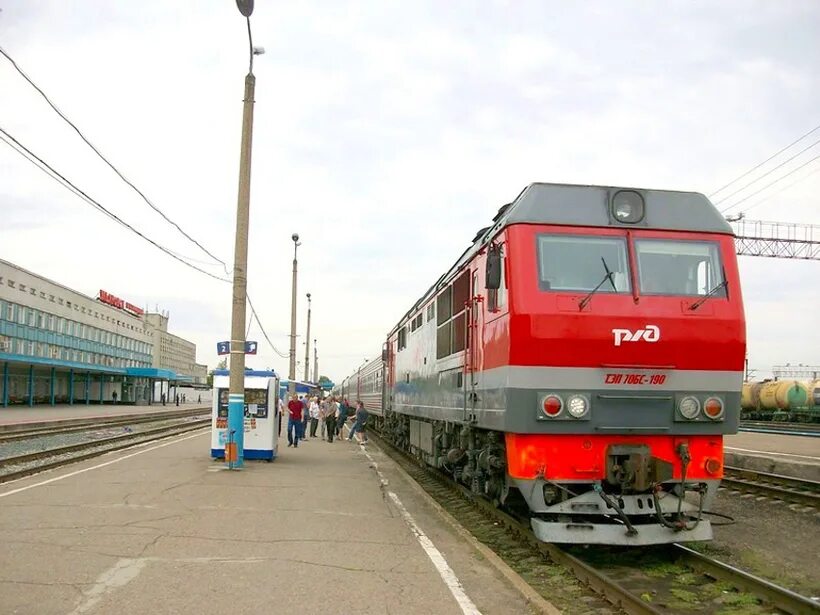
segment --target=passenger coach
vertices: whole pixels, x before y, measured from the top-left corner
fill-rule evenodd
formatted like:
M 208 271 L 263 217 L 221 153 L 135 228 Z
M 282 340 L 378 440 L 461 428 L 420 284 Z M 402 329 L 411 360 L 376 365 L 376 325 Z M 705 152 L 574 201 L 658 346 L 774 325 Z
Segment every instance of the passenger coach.
M 465 253 L 412 307 L 389 334 L 380 360 L 370 361 L 347 381 L 361 398 L 364 385 L 384 419 L 376 419 L 387 438 L 501 505 L 529 511 L 536 536 L 547 542 L 645 544 L 708 539 L 713 535 L 705 514 L 723 473 L 723 435 L 736 432 L 745 352 L 745 324 L 732 229 L 706 197 L 697 193 L 577 185 L 531 184 L 478 233 Z

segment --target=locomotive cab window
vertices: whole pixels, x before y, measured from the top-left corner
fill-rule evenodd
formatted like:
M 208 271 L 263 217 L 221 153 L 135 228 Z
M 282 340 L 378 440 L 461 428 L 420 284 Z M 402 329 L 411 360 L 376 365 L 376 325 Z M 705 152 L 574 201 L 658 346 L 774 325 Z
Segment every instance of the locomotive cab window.
M 640 286 L 640 292 L 648 294 L 703 296 L 708 294 L 723 281 L 723 277 L 718 245 L 711 242 L 641 239 L 635 241 L 635 249 L 638 263 Z M 713 292 L 713 296 L 726 297 L 726 288 Z
M 498 246 L 500 282 L 497 289 L 487 289 L 488 303 L 488 310 L 491 312 L 496 312 L 506 305 L 507 283 L 505 269 L 505 264 L 504 245 Z
M 539 268 L 539 288 L 546 291 L 553 290 L 584 292 L 594 289 L 604 277 L 611 273 L 610 281 L 600 286 L 598 293 L 625 293 L 630 291 L 630 285 L 626 241 L 619 237 L 602 237 L 559 235 L 539 235 L 537 239 Z

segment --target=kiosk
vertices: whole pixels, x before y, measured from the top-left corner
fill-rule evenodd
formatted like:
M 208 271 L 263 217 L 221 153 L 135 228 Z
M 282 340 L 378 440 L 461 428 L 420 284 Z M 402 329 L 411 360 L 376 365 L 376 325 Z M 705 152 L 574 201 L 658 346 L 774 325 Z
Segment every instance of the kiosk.
M 281 417 L 278 411 L 278 403 L 279 378 L 275 372 L 246 370 L 245 375 L 244 440 L 244 459 L 263 459 L 269 462 L 276 458 L 278 446 L 277 442 Z M 213 377 L 211 457 L 221 459 L 225 458 L 225 446 L 229 439 L 228 418 L 229 370 L 216 369 Z

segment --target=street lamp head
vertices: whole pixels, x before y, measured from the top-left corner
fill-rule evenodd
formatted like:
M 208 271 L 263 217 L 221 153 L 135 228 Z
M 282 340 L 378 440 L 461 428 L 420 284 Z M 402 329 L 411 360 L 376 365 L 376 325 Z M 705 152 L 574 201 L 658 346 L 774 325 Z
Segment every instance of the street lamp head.
M 295 243 L 299 241 L 299 237 L 298 233 L 294 233 L 292 236 L 292 239 L 294 242 Z
M 254 0 L 236 0 L 237 6 L 241 14 L 247 18 L 250 17 L 254 9 Z
M 311 293 L 307 293 L 306 295 L 308 300 L 310 300 L 311 296 Z
M 260 46 L 253 46 L 252 51 L 253 55 L 263 55 L 265 52 L 265 48 Z

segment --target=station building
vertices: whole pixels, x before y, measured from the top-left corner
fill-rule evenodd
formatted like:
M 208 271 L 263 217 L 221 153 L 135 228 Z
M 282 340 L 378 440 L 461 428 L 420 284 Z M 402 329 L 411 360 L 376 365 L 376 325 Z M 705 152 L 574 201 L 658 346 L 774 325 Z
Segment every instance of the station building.
M 167 332 L 168 314 L 146 314 L 143 309 L 103 290 L 93 298 L 0 259 L 0 405 L 47 403 L 108 403 L 149 404 L 160 400 L 154 392 L 168 390 L 182 383 L 190 384 L 197 380 L 205 381 L 206 366 L 196 364 L 195 344 Z

